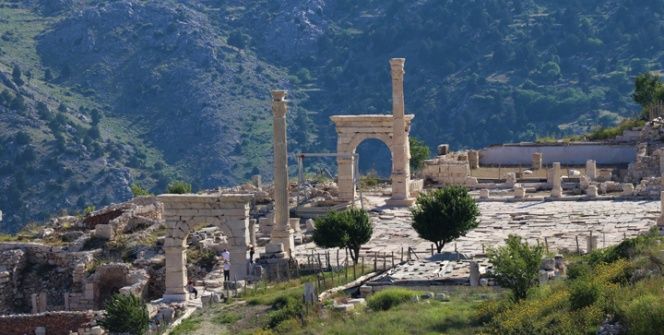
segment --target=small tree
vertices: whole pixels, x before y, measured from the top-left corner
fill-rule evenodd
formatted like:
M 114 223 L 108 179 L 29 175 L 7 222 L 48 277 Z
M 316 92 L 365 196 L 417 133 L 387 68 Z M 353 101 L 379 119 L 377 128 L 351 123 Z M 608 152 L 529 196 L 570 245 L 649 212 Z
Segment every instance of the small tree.
M 24 82 L 22 78 L 22 73 L 21 69 L 19 65 L 15 64 L 13 67 L 12 74 L 12 78 L 15 84 L 19 86 L 21 86 L 25 83 Z
M 412 226 L 421 238 L 425 239 L 432 242 L 436 245 L 437 251 L 439 254 L 446 243 L 450 242 L 459 237 L 464 235 L 470 230 L 477 227 L 478 223 L 477 218 L 479 211 L 477 205 L 465 188 L 454 186 L 436 190 L 432 192 L 420 194 L 416 201 L 416 205 L 411 211 L 413 215 L 413 221 Z
M 315 229 L 313 235 L 313 241 L 319 246 L 325 248 L 348 248 L 353 261 L 357 263 L 361 246 L 370 240 L 373 232 L 373 228 L 369 220 L 369 216 L 364 209 L 351 208 L 346 210 L 338 212 L 331 212 L 315 220 Z
M 540 245 L 531 247 L 526 243 L 521 241 L 521 237 L 514 235 L 509 235 L 506 241 L 506 245 L 496 249 L 489 249 L 488 254 L 494 269 L 494 275 L 497 281 L 500 285 L 511 289 L 515 300 L 520 300 L 526 297 L 528 289 L 537 284 L 539 268 L 543 257 L 543 249 Z
M 110 332 L 121 333 L 125 333 L 137 335 L 145 334 L 148 328 L 149 316 L 146 307 L 139 298 L 131 294 L 115 294 L 106 305 L 106 314 L 99 324 Z
M 183 181 L 176 180 L 169 183 L 167 190 L 167 193 L 174 194 L 184 194 L 191 193 L 192 191 L 192 185 Z
M 137 183 L 132 183 L 130 186 L 131 191 L 134 197 L 142 196 L 146 196 L 150 195 L 150 192 Z
M 411 156 L 410 160 L 410 164 L 411 170 L 416 171 L 420 170 L 424 164 L 425 160 L 429 159 L 430 155 L 430 151 L 428 146 L 423 142 L 413 137 L 410 137 L 409 141 Z

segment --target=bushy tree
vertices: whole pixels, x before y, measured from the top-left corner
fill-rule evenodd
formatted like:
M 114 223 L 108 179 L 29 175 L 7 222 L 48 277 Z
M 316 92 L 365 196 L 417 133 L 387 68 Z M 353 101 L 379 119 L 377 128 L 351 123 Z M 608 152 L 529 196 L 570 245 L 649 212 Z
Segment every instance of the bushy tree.
M 227 42 L 229 45 L 234 46 L 240 49 L 244 49 L 248 44 L 250 40 L 250 36 L 246 34 L 242 33 L 238 31 L 230 32 Z
M 150 192 L 137 183 L 134 183 L 130 185 L 130 188 L 134 197 L 142 196 L 146 196 L 150 195 Z
M 433 242 L 436 246 L 438 253 L 440 253 L 446 243 L 450 242 L 459 237 L 464 235 L 470 230 L 477 227 L 478 223 L 477 218 L 480 214 L 476 203 L 465 188 L 457 186 L 451 186 L 430 192 L 420 194 L 416 201 L 416 205 L 411 211 L 413 215 L 413 221 L 412 226 L 421 238 Z
M 110 332 L 121 333 L 125 333 L 137 335 L 145 334 L 148 328 L 149 316 L 145 304 L 137 297 L 131 294 L 115 294 L 106 305 L 106 314 L 99 324 Z
M 526 243 L 522 241 L 520 237 L 515 235 L 509 235 L 506 241 L 506 245 L 495 249 L 489 249 L 488 253 L 489 259 L 493 266 L 495 279 L 502 286 L 511 289 L 515 300 L 520 300 L 526 297 L 528 289 L 537 284 L 539 268 L 543 257 L 543 249 L 540 245 L 534 246 L 530 246 Z
M 186 182 L 177 180 L 170 183 L 169 184 L 167 189 L 167 193 L 174 194 L 184 194 L 191 193 L 192 191 L 192 185 Z
M 15 64 L 13 67 L 12 72 L 12 78 L 14 82 L 16 85 L 21 86 L 25 83 L 24 82 L 22 78 L 22 73 L 21 69 L 19 65 Z
M 353 261 L 357 263 L 361 246 L 370 240 L 373 232 L 373 228 L 369 220 L 369 216 L 364 209 L 350 208 L 343 211 L 331 212 L 315 220 L 315 229 L 313 235 L 313 241 L 319 246 L 325 248 L 348 248 Z
M 416 171 L 420 170 L 423 166 L 425 160 L 429 159 L 430 155 L 430 151 L 428 146 L 423 142 L 411 136 L 409 139 L 411 157 L 410 160 L 410 166 L 411 170 Z

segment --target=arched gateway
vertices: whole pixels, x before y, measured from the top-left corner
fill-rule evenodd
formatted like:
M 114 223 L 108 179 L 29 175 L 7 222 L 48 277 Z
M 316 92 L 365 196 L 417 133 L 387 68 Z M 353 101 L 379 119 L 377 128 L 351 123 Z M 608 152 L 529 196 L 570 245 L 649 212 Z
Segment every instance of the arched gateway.
M 186 301 L 188 296 L 185 287 L 187 283 L 186 260 L 186 240 L 188 235 L 197 225 L 213 225 L 220 228 L 228 239 L 231 264 L 231 275 L 240 280 L 246 278 L 247 268 L 247 248 L 250 243 L 249 232 L 249 218 L 250 202 L 254 196 L 243 194 L 188 194 L 182 195 L 170 194 L 158 195 L 158 200 L 164 204 L 164 217 L 167 233 L 164 244 L 165 258 L 165 291 L 163 299 L 167 301 Z
M 415 115 L 405 115 L 404 108 L 403 80 L 405 58 L 395 58 L 390 60 L 392 83 L 393 115 L 332 115 L 331 120 L 335 123 L 338 136 L 337 147 L 337 154 L 343 154 L 337 157 L 338 169 L 338 183 L 340 199 L 346 201 L 353 201 L 355 197 L 354 170 L 354 154 L 357 147 L 361 142 L 367 139 L 377 139 L 385 143 L 390 149 L 392 156 L 392 197 L 388 201 L 388 205 L 399 206 L 411 206 L 415 200 L 410 196 L 410 169 L 409 162 L 410 158 L 409 135 L 410 125 Z

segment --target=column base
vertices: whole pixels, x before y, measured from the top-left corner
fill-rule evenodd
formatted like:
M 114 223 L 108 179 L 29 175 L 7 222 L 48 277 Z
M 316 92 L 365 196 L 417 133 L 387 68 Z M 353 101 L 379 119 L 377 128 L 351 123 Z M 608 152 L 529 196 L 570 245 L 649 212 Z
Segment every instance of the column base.
M 415 198 L 407 198 L 405 199 L 390 199 L 386 200 L 386 205 L 392 207 L 408 207 L 413 206 L 416 200 Z
M 189 293 L 179 293 L 177 294 L 164 294 L 162 297 L 162 301 L 165 302 L 182 302 L 187 301 L 189 297 Z

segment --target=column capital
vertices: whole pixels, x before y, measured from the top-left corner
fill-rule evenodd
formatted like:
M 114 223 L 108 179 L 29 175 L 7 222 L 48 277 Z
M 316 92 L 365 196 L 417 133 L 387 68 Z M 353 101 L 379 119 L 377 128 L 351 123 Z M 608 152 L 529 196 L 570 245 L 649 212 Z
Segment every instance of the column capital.
M 402 76 L 405 72 L 404 70 L 405 58 L 393 58 L 388 62 L 390 63 L 392 76 Z
M 273 101 L 277 102 L 284 101 L 287 94 L 287 91 L 285 90 L 272 90 L 271 92 L 273 100 Z

